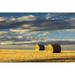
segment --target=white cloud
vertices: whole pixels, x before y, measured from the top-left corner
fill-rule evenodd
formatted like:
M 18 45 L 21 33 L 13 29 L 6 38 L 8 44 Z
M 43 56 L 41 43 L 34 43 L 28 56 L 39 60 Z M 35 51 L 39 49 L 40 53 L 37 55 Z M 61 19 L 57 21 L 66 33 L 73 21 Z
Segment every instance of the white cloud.
M 16 19 L 16 17 L 12 17 L 11 16 L 10 21 L 15 21 Z
M 71 18 L 64 20 L 67 21 L 71 21 L 75 20 L 75 17 L 69 17 Z
M 69 19 L 63 20 L 71 24 L 72 25 L 73 24 L 74 26 L 75 22 L 75 17 L 70 17 Z
M 43 32 L 42 36 L 43 35 L 46 36 L 51 33 L 49 32 Z
M 52 14 L 48 13 L 45 18 L 47 20 L 55 20 L 55 16 L 54 18 L 55 14 Z
M 32 26 L 32 24 L 24 24 L 20 27 L 27 28 L 33 27 Z
M 73 17 L 68 20 L 75 20 L 75 16 L 73 19 Z
M 20 33 L 24 33 L 30 31 L 29 29 L 10 29 L 11 32 Z
M 0 22 L 5 21 L 8 19 L 5 17 L 0 17 Z
M 75 29 L 66 29 L 63 31 L 72 32 L 74 31 L 75 33 Z
M 55 31 L 59 33 L 66 32 L 75 32 L 75 29 L 64 29 L 62 30 L 57 30 Z
M 23 16 L 17 17 L 13 16 L 9 17 L 0 17 L 0 22 L 10 23 L 15 22 L 28 21 L 33 21 L 37 19 L 37 17 L 33 15 L 29 15 L 27 16 Z
M 17 39 L 22 39 L 24 37 L 22 36 L 16 36 Z
M 17 18 L 17 21 L 32 21 L 36 20 L 36 17 L 32 15 L 27 15 L 29 16 L 22 16 Z
M 47 14 L 46 17 L 47 21 L 48 20 L 52 18 L 52 15 L 51 14 Z

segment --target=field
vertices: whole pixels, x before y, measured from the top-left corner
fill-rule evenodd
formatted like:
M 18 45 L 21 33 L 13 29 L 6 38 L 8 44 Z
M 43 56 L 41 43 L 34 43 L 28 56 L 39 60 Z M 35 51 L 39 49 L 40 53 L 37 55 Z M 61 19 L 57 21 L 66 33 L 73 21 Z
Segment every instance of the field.
M 75 52 L 74 48 L 75 50 L 75 45 L 68 45 L 64 46 L 66 45 L 63 46 L 62 44 L 61 48 L 61 50 L 62 48 L 61 53 L 52 53 L 51 50 L 48 50 L 40 51 L 37 49 L 35 50 L 33 46 L 32 50 L 30 49 L 31 47 L 30 45 L 29 47 L 27 46 L 29 49 L 30 50 L 26 49 L 24 48 L 26 48 L 25 45 L 19 45 L 21 46 L 17 45 L 0 45 L 0 62 L 37 62 L 35 61 L 40 62 L 75 62 Z
M 34 61 L 40 62 L 38 61 L 43 62 L 75 62 L 75 51 L 70 51 L 72 50 L 67 51 L 69 50 L 64 50 L 60 53 L 51 53 L 48 51 L 41 51 L 27 50 L 2 50 L 4 49 L 0 50 L 0 62 L 36 62 Z

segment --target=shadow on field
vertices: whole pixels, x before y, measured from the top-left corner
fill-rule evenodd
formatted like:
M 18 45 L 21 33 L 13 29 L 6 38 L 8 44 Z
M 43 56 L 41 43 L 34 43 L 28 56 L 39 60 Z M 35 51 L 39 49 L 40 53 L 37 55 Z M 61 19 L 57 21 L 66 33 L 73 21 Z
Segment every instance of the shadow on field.
M 75 62 L 75 58 L 58 58 L 56 59 L 44 59 L 38 60 L 40 59 L 36 60 L 29 60 L 27 61 L 23 59 L 21 60 L 16 60 L 4 61 L 2 62 L 13 62 L 11 63 L 17 62 L 15 63 L 19 62 L 17 63 L 23 62 L 21 63 L 26 62 Z

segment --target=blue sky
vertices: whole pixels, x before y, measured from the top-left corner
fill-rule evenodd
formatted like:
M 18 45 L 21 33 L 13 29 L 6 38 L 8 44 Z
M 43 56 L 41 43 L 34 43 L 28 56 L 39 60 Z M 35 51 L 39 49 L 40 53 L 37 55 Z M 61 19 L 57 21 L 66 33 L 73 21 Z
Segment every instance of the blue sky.
M 55 41 L 59 40 L 64 41 L 62 40 L 67 41 L 65 40 L 70 41 L 75 41 L 75 14 L 73 13 L 0 13 L 0 40 L 1 42 L 10 41 L 13 43 L 18 42 L 16 41 L 21 42 L 35 42 L 46 41 L 44 42 L 53 41 L 51 40 Z

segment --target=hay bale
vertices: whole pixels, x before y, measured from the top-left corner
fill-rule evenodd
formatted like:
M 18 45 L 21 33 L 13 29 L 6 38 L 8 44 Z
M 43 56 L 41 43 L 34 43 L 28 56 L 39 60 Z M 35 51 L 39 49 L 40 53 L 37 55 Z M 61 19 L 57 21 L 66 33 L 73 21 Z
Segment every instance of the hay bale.
M 41 51 L 45 50 L 45 46 L 41 44 L 37 44 L 36 46 L 35 44 L 35 50 L 38 50 L 36 51 L 41 50 Z
M 53 49 L 53 53 L 61 53 L 61 48 L 60 44 L 52 44 Z

